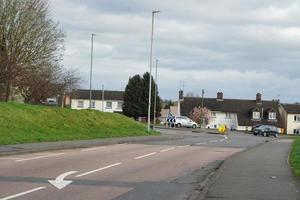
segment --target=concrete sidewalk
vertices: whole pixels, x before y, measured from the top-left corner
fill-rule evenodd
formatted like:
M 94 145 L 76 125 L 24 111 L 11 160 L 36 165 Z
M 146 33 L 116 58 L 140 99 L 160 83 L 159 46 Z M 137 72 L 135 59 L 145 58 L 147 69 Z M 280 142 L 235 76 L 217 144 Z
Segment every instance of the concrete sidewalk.
M 167 135 L 166 134 L 162 135 L 146 136 L 130 137 L 112 138 L 102 139 L 71 141 L 46 142 L 38 143 L 23 144 L 7 145 L 0 145 L 0 156 L 21 154 L 37 152 L 52 150 L 69 149 L 76 148 L 81 148 L 99 146 L 126 143 L 133 143 L 151 141 L 157 141 L 170 140 L 181 139 L 183 136 L 179 136 Z
M 292 140 L 284 139 L 278 139 L 280 140 L 275 140 L 241 153 L 233 157 L 226 161 L 217 174 L 219 177 L 215 183 L 209 188 L 205 199 L 212 200 L 218 200 L 222 199 L 233 200 L 288 200 L 300 200 L 300 189 L 299 178 L 295 178 L 287 162 Z

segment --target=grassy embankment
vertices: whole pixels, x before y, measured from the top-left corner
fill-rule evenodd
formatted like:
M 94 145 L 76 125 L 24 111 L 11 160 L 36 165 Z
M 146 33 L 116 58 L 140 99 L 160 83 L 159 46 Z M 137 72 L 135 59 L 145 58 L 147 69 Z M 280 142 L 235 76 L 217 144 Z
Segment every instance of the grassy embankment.
M 141 136 L 157 134 L 156 132 L 148 133 L 144 125 L 131 119 L 119 114 L 110 113 L 106 113 L 90 110 L 82 110 L 82 111 L 52 107 L 32 105 L 28 105 L 13 103 L 0 103 L 0 144 L 7 144 L 28 143 L 52 141 L 83 140 L 102 138 L 137 136 Z
M 290 157 L 290 162 L 294 171 L 297 176 L 300 176 L 300 139 L 299 137 L 295 139 L 293 145 Z

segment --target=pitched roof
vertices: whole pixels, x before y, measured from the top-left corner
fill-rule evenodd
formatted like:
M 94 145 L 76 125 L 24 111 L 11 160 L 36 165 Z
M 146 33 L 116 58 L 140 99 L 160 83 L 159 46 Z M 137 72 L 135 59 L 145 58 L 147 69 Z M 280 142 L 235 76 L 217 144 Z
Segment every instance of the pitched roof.
M 124 97 L 124 91 L 114 91 L 104 90 L 104 100 L 112 100 L 123 101 Z M 73 92 L 71 95 L 71 98 L 74 99 L 89 99 L 90 97 L 90 90 L 87 90 L 82 89 L 74 91 Z M 102 100 L 102 90 L 92 90 L 92 99 L 95 100 Z
M 285 104 L 281 105 L 283 106 L 285 111 L 289 114 L 300 114 L 300 104 Z
M 277 101 L 262 101 L 262 103 L 257 103 L 256 100 L 232 99 L 224 99 L 221 101 L 214 98 L 203 98 L 203 106 L 207 108 L 212 111 L 216 111 L 232 113 L 236 113 L 238 120 L 238 126 L 251 126 L 259 123 L 268 125 L 272 125 L 282 127 L 280 116 L 278 108 L 279 102 Z M 201 105 L 202 98 L 196 97 L 184 97 L 184 99 L 181 103 L 181 115 L 189 116 L 193 108 Z M 268 110 L 275 110 L 277 117 L 277 121 L 270 121 L 266 119 L 262 119 L 261 121 L 255 121 L 251 119 L 251 110 L 256 109 L 262 110 L 265 115 Z

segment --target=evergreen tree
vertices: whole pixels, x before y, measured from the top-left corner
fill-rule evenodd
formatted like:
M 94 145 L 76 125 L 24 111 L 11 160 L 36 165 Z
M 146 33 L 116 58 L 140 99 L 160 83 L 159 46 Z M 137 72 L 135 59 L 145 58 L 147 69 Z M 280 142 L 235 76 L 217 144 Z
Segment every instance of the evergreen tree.
M 141 94 L 143 81 L 140 75 L 135 75 L 129 79 L 128 83 L 125 89 L 124 99 L 123 112 L 126 116 L 133 117 L 137 119 L 142 113 L 140 102 L 141 100 Z
M 147 71 L 143 76 L 143 77 L 138 76 L 140 75 L 135 75 L 134 77 L 130 78 L 125 90 L 124 98 L 124 102 L 123 113 L 128 116 L 136 118 L 141 117 L 147 117 L 148 115 L 148 108 L 149 86 L 149 81 L 150 75 Z M 155 87 L 157 86 L 152 76 L 151 101 L 151 119 L 153 119 L 153 114 L 154 110 L 153 108 L 154 104 L 155 92 Z M 156 112 L 157 116 L 159 115 L 161 108 L 161 100 L 157 93 Z

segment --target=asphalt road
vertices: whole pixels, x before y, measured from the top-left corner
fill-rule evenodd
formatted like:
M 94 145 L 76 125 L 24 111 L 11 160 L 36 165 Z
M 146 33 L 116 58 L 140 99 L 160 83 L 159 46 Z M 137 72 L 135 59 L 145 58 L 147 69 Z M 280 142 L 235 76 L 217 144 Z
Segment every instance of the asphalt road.
M 227 136 L 199 133 L 193 133 L 188 129 L 186 130 L 162 130 L 163 134 L 175 136 L 169 140 L 138 143 L 130 143 L 96 147 L 90 148 L 55 151 L 0 157 L 0 200 L 16 199 L 47 200 L 64 199 L 68 200 L 85 199 L 99 199 L 103 200 L 110 199 L 157 199 L 186 199 L 190 196 L 201 173 L 206 167 L 219 160 L 223 160 L 245 149 L 265 142 L 266 138 L 240 133 L 232 133 Z

